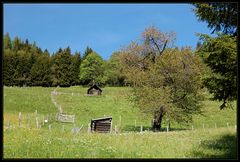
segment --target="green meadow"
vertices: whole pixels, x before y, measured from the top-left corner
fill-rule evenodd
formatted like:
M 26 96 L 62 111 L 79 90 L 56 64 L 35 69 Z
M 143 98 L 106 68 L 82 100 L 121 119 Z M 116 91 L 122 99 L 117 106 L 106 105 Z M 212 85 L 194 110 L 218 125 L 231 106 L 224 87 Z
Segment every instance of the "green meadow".
M 103 92 L 101 96 L 86 96 L 87 88 L 78 86 L 66 88 L 60 88 L 27 87 L 23 88 L 17 87 L 4 87 L 3 92 L 4 96 L 3 101 L 4 114 L 3 149 L 3 157 L 6 158 L 206 158 L 237 159 L 236 114 L 236 103 L 233 103 L 233 109 L 219 110 L 220 103 L 216 101 L 211 101 L 207 98 L 204 102 L 203 115 L 194 115 L 193 122 L 186 125 L 171 123 L 171 127 L 169 132 L 166 131 L 166 123 L 163 121 L 162 132 L 154 133 L 150 131 L 151 125 L 151 116 L 142 114 L 129 100 L 130 88 L 126 87 L 103 87 Z M 88 125 L 91 119 L 97 118 L 110 115 L 113 119 L 112 127 L 113 131 L 107 134 L 96 133 L 88 134 Z M 53 95 L 54 99 L 62 108 L 64 113 L 71 115 L 75 115 L 75 123 L 64 123 L 56 122 L 55 117 L 57 109 L 51 101 L 51 92 L 55 90 L 63 94 Z M 71 130 L 74 127 L 82 127 L 80 133 L 72 133 Z M 36 116 L 38 117 L 40 128 L 36 129 Z M 19 124 L 19 112 L 21 112 L 20 127 Z M 143 126 L 143 132 L 140 132 L 140 126 Z M 47 116 L 49 122 L 44 122 Z M 114 128 L 119 130 L 115 133 Z M 51 124 L 51 129 L 48 128 Z

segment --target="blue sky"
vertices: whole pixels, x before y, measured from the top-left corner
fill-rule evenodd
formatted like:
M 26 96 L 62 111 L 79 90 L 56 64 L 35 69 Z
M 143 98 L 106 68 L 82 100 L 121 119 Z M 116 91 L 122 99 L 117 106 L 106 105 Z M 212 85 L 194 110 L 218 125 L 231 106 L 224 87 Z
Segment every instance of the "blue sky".
M 73 53 L 78 50 L 82 55 L 88 45 L 90 47 L 95 51 L 101 55 L 104 59 L 108 59 L 114 51 L 118 50 L 122 47 L 139 38 L 144 29 L 152 25 L 164 32 L 176 31 L 176 40 L 175 45 L 179 47 L 188 46 L 195 48 L 198 40 L 198 37 L 194 34 L 199 33 L 211 34 L 211 32 L 206 23 L 198 21 L 192 10 L 194 8 L 192 5 L 183 3 L 169 4 L 164 3 L 154 4 L 141 4 L 135 3 L 137 4 L 4 4 L 3 10 L 4 12 L 4 35 L 7 31 L 12 39 L 17 36 L 24 40 L 27 39 L 31 42 L 35 41 L 36 43 L 42 50 L 47 49 L 51 53 L 56 52 L 60 47 L 65 49 L 68 45 L 71 49 Z

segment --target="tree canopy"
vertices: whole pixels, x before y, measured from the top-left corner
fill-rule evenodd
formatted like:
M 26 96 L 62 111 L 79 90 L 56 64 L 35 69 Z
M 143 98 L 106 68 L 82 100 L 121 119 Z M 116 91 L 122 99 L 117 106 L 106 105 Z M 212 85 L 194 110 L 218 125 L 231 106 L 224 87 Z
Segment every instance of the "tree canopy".
M 81 71 L 79 76 L 81 81 L 84 85 L 96 83 L 101 84 L 105 82 L 104 70 L 105 70 L 104 64 L 104 60 L 102 59 L 100 55 L 95 52 L 90 52 L 82 62 L 80 67 Z
M 214 31 L 217 35 L 216 37 L 211 37 L 205 34 L 199 34 L 200 38 L 203 43 L 197 49 L 197 53 L 201 56 L 203 60 L 210 69 L 210 73 L 203 79 L 204 86 L 208 88 L 209 92 L 213 94 L 213 99 L 216 100 L 223 101 L 222 106 L 221 104 L 220 109 L 226 108 L 229 103 L 237 98 L 237 35 L 237 16 L 238 12 L 237 7 L 237 3 L 232 3 L 228 2 L 222 3 L 194 3 L 195 8 L 194 11 L 196 15 L 200 21 L 204 21 L 208 23 L 208 27 Z
M 213 30 L 212 33 L 220 31 L 224 32 L 226 34 L 230 34 L 236 36 L 237 34 L 237 16 L 238 12 L 237 3 L 229 2 L 212 2 L 210 3 L 193 3 L 193 4 L 195 7 L 194 11 L 199 21 L 203 21 L 208 23 L 208 27 Z
M 175 40 L 174 34 L 164 33 L 156 28 L 151 27 L 146 29 L 143 33 L 141 42 L 134 42 L 121 51 L 121 62 L 128 82 L 132 85 L 133 89 L 132 101 L 134 101 L 135 105 L 144 113 L 153 115 L 154 120 L 153 125 L 153 129 L 156 131 L 160 131 L 163 118 L 173 121 L 187 123 L 192 120 L 192 115 L 195 114 L 201 113 L 201 101 L 203 97 L 201 94 L 201 75 L 203 70 L 201 61 L 199 56 L 193 54 L 193 52 L 188 48 L 183 48 L 181 51 L 176 48 L 169 48 L 171 47 L 169 43 Z
M 213 94 L 213 100 L 224 101 L 220 107 L 222 109 L 226 107 L 228 102 L 229 103 L 237 98 L 237 58 L 236 60 L 237 54 L 237 41 L 236 37 L 234 37 L 227 35 L 219 35 L 216 39 L 206 35 L 201 34 L 200 37 L 203 41 L 201 48 L 199 48 L 197 52 L 202 58 L 204 62 L 210 68 L 210 72 L 203 78 L 204 85 L 208 88 L 209 92 Z

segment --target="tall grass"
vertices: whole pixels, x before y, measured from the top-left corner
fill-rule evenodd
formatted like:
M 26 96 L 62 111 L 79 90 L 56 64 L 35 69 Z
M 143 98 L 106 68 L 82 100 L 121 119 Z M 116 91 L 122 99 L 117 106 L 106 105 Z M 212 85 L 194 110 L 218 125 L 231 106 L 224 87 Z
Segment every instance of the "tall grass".
M 69 132 L 61 132 L 57 129 L 51 132 L 42 129 L 38 130 L 34 129 L 30 131 L 24 129 L 8 130 L 4 130 L 4 158 L 209 158 L 213 157 L 218 158 L 236 158 L 236 133 L 235 128 L 229 128 L 207 129 L 203 130 L 187 131 L 164 132 L 158 133 L 134 133 L 112 134 L 89 134 L 85 133 L 73 134 Z

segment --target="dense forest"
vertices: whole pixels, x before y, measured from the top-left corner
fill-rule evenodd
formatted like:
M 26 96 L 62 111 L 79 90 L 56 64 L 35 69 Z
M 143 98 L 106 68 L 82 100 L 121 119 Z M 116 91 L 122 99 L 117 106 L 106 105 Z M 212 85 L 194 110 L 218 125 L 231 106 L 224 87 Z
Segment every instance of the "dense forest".
M 60 49 L 52 54 L 49 53 L 47 49 L 43 50 L 34 43 L 36 42 L 30 43 L 27 38 L 25 41 L 18 37 L 11 39 L 9 33 L 4 34 L 4 44 L 3 67 L 3 84 L 7 86 L 42 86 L 46 87 L 55 86 L 68 87 L 74 85 L 88 85 L 94 83 L 102 85 L 117 86 L 124 86 L 124 78 L 121 74 L 118 67 L 119 63 L 117 58 L 118 54 L 116 51 L 107 62 L 101 56 L 88 46 L 82 56 L 79 52 L 72 53 L 72 52 L 69 46 L 64 49 L 60 48 Z

